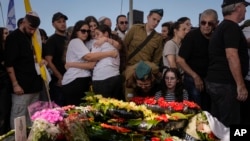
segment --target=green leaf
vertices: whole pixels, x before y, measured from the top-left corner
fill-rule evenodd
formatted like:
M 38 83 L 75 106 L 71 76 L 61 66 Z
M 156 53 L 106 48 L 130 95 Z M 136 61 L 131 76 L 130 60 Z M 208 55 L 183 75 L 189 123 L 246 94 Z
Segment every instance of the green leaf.
M 188 119 L 188 117 L 182 113 L 176 112 L 177 113 L 172 113 L 170 118 L 168 119 L 172 119 L 174 120 L 176 119 L 172 117 L 177 117 L 179 119 Z
M 148 131 L 152 126 L 155 126 L 160 122 L 156 120 L 148 120 L 147 122 L 146 120 L 147 126 Z
M 141 124 L 142 120 L 140 119 L 131 119 L 128 121 L 128 125 L 133 126 L 139 126 L 137 125 Z

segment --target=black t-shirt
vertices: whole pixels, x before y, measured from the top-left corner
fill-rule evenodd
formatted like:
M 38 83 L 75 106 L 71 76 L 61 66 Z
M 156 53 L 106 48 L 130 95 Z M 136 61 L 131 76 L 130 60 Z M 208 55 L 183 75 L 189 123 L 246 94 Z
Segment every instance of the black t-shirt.
M 41 76 L 37 74 L 35 67 L 34 53 L 32 45 L 31 38 L 27 36 L 18 29 L 14 30 L 11 34 L 7 36 L 5 44 L 5 49 L 4 56 L 5 66 L 8 67 L 13 67 L 15 71 L 15 75 L 17 80 L 19 84 L 23 89 L 25 94 L 26 93 L 33 93 L 38 92 L 42 90 L 43 82 Z
M 220 24 L 216 29 L 210 41 L 209 50 L 209 55 L 210 59 L 207 78 L 208 81 L 218 83 L 222 83 L 229 84 L 227 83 L 235 84 L 235 82 L 230 70 L 226 55 L 225 49 L 228 48 L 237 48 L 240 61 L 243 78 L 245 77 L 248 71 L 249 62 L 248 64 L 249 57 L 248 59 L 247 43 L 246 39 L 240 28 L 238 24 L 233 22 L 229 20 L 225 20 L 220 23 Z
M 2 76 L 3 78 L 7 73 L 5 68 L 3 64 L 2 65 L 3 62 L 3 58 L 4 60 L 3 55 L 4 55 L 3 52 L 3 47 L 1 43 L 0 44 L 0 81 Z
M 64 68 L 65 62 L 63 61 L 63 57 L 66 45 L 67 38 L 66 36 L 62 36 L 57 34 L 53 34 L 47 41 L 45 46 L 44 47 L 44 52 L 43 56 L 53 56 L 53 60 L 52 61 L 55 66 L 59 72 L 63 75 L 66 71 L 65 66 Z M 52 74 L 52 79 L 56 79 L 57 82 L 57 78 L 53 77 L 53 75 Z
M 183 58 L 184 58 L 186 62 L 194 72 L 196 72 L 201 78 L 205 78 L 207 71 L 209 61 L 208 52 L 209 39 L 205 38 L 202 34 L 199 28 L 197 29 L 191 30 L 185 37 L 182 42 L 178 55 Z

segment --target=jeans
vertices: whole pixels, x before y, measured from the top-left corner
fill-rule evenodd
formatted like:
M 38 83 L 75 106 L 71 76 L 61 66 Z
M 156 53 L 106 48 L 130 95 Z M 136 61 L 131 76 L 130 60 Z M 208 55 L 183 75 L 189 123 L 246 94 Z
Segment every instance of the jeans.
M 205 90 L 205 82 L 204 85 L 204 89 L 203 91 L 199 91 L 196 87 L 194 81 L 194 79 L 190 76 L 186 74 L 184 74 L 184 84 L 185 88 L 188 92 L 189 98 L 189 100 L 193 101 L 199 105 L 201 106 L 202 110 L 204 110 L 210 112 L 211 108 L 211 101 L 210 97 Z
M 38 101 L 39 99 L 40 92 L 36 92 L 38 93 L 26 94 L 19 95 L 13 94 L 12 95 L 12 103 L 11 116 L 10 120 L 11 129 L 14 129 L 14 119 L 21 116 L 25 116 L 26 118 L 26 123 L 27 127 L 31 126 L 32 124 L 28 110 L 27 106 L 28 107 L 31 104 Z
M 241 124 L 246 124 L 250 125 L 250 114 L 247 112 L 245 111 L 249 111 L 250 107 L 250 82 L 249 80 L 245 80 L 245 84 L 248 91 L 248 98 L 243 102 L 241 102 Z
M 211 97 L 212 106 L 211 109 L 211 114 L 214 116 L 226 126 L 228 127 L 231 125 L 236 124 L 240 124 L 240 102 L 236 99 L 237 95 L 237 89 L 235 85 L 231 84 L 223 84 L 210 82 L 206 81 L 206 88 L 208 93 Z

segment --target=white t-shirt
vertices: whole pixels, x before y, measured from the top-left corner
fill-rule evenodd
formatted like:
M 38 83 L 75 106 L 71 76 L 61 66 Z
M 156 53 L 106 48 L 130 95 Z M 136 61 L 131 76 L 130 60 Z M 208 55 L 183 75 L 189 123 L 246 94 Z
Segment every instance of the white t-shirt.
M 85 43 L 86 47 L 91 51 L 93 45 L 95 40 L 93 39 L 91 39 Z
M 169 63 L 166 57 L 168 56 L 166 55 L 178 55 L 179 49 L 180 48 L 173 40 L 169 40 L 169 42 L 168 40 L 164 46 L 163 55 L 162 53 L 163 57 L 163 62 L 164 66 L 170 67 Z
M 74 38 L 76 39 L 72 39 L 69 43 L 66 54 L 66 62 L 87 62 L 81 58 L 90 52 L 88 48 L 87 48 L 82 40 L 78 38 Z M 65 73 L 63 77 L 62 84 L 63 85 L 65 85 L 71 82 L 77 78 L 88 77 L 92 76 L 91 75 L 90 71 L 88 70 L 77 68 L 69 68 Z
M 117 30 L 118 35 L 123 41 L 125 37 L 125 33 L 124 33 L 119 30 Z
M 111 57 L 107 57 L 100 60 L 99 60 L 94 68 L 92 76 L 92 80 L 104 80 L 111 77 L 116 76 L 120 74 L 119 72 L 120 60 L 119 53 L 118 56 L 115 58 Z M 107 51 L 118 50 L 109 43 L 105 42 L 99 47 L 93 47 L 92 45 L 92 51 L 90 52 L 103 52 Z

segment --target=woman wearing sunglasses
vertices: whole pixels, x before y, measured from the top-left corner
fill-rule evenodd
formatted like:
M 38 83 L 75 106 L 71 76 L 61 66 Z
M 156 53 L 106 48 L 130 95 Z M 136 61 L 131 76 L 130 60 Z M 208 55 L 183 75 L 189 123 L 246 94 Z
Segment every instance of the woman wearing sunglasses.
M 81 99 L 85 96 L 85 92 L 89 91 L 89 88 L 91 80 L 91 71 L 89 71 L 95 67 L 96 61 L 106 57 L 116 57 L 118 52 L 114 51 L 100 52 L 94 53 L 90 53 L 90 50 L 86 47 L 85 43 L 88 39 L 89 35 L 90 32 L 88 23 L 82 20 L 81 20 L 75 23 L 66 52 L 66 65 L 67 70 L 64 75 L 63 78 L 62 83 L 62 87 L 63 93 L 65 97 L 65 105 L 78 105 L 82 102 Z

